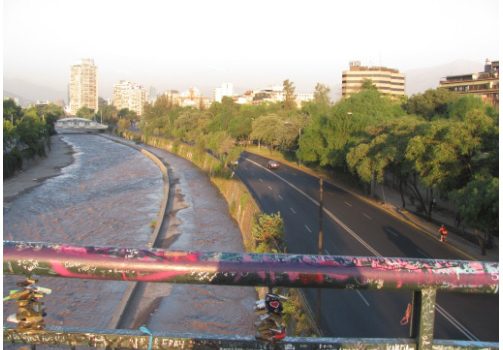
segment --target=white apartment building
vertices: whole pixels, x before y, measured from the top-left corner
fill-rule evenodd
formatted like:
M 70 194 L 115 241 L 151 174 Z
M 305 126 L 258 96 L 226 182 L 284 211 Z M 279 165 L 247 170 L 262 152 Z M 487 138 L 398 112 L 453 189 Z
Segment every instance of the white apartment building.
M 360 91 L 362 84 L 365 80 L 371 80 L 379 92 L 386 95 L 397 97 L 405 95 L 405 77 L 396 69 L 381 67 L 373 67 L 361 66 L 360 61 L 352 61 L 350 64 L 350 70 L 342 72 L 342 96 L 347 97 Z
M 125 108 L 136 112 L 139 117 L 143 114 L 143 109 L 144 105 L 147 101 L 147 94 L 146 89 L 139 84 L 127 81 L 121 80 L 119 83 L 115 84 L 113 92 L 112 103 L 118 110 Z
M 231 83 L 222 83 L 221 87 L 215 88 L 214 93 L 214 101 L 217 102 L 221 103 L 223 97 L 233 97 L 234 93 L 233 88 L 233 84 Z
M 96 111 L 98 110 L 98 100 L 97 77 L 97 66 L 95 66 L 93 59 L 83 59 L 79 62 L 71 66 L 71 71 L 69 89 L 69 106 L 68 110 L 71 115 L 75 115 L 80 108 L 87 107 Z

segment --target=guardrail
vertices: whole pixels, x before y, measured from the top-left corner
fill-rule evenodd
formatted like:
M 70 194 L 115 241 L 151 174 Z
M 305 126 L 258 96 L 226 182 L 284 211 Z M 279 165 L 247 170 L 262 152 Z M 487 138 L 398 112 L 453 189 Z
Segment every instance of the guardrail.
M 402 258 L 239 253 L 170 251 L 158 249 L 140 249 L 105 247 L 86 247 L 58 244 L 4 241 L 4 274 L 48 276 L 53 277 L 170 283 L 212 284 L 225 285 L 333 288 L 346 289 L 405 289 L 414 290 L 414 302 L 412 314 L 413 339 L 287 338 L 274 347 L 293 348 L 371 348 L 429 349 L 498 348 L 498 343 L 487 342 L 442 341 L 433 339 L 435 302 L 437 290 L 470 293 L 498 293 L 499 264 L 495 262 Z M 257 342 L 253 337 L 239 337 L 190 335 L 184 336 L 153 332 L 153 338 L 138 331 L 124 330 L 106 330 L 48 327 L 41 331 L 23 331 L 4 327 L 4 341 L 18 343 L 147 349 L 152 338 L 152 349 L 171 348 L 228 348 L 267 348 L 270 344 Z

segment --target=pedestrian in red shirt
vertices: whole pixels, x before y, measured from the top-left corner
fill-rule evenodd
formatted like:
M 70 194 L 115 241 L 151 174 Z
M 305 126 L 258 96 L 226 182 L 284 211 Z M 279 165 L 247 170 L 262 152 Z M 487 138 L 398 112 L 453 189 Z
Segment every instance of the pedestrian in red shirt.
M 443 225 L 442 224 L 439 230 L 440 238 L 441 243 L 442 242 L 446 242 L 447 238 L 448 232 L 445 226 Z

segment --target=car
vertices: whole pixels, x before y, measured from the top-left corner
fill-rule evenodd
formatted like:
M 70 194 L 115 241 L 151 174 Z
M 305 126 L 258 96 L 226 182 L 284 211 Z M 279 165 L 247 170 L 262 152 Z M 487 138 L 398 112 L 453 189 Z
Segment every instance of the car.
M 267 168 L 270 169 L 277 169 L 279 168 L 279 164 L 278 162 L 273 160 L 269 160 L 267 163 Z

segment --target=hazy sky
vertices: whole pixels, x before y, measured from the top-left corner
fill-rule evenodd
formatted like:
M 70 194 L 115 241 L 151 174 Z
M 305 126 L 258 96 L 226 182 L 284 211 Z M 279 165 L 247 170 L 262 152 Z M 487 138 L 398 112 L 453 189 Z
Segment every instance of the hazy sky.
M 499 15 L 498 0 L 346 0 L 328 1 L 310 0 L 300 1 L 260 0 L 247 1 L 231 0 L 198 1 L 192 0 L 4 0 L 3 17 L 3 79 L 20 79 L 66 92 L 71 66 L 81 58 L 93 58 L 99 69 L 100 96 L 109 97 L 114 83 L 121 79 L 131 80 L 147 86 L 154 86 L 159 92 L 165 89 L 184 89 L 193 85 L 207 89 L 229 81 L 238 89 L 257 88 L 291 79 L 299 92 L 312 90 L 317 81 L 332 86 L 340 84 L 342 70 L 347 69 L 349 60 L 359 60 L 364 64 L 389 66 L 403 71 L 446 63 L 460 59 L 480 62 L 482 69 L 485 58 L 498 59 L 498 23 Z

